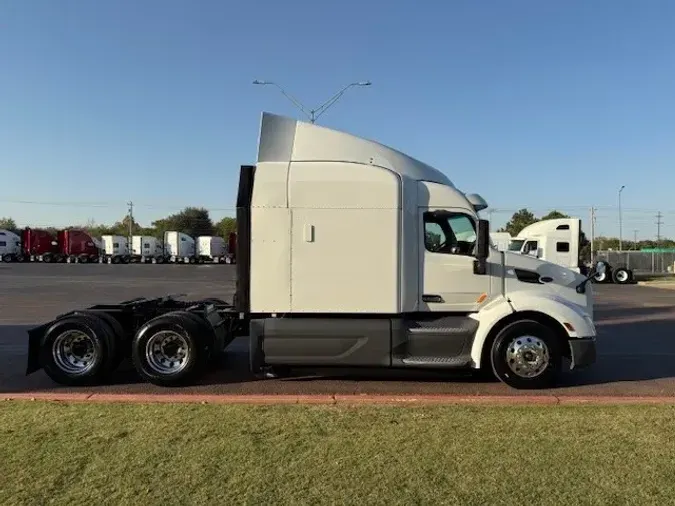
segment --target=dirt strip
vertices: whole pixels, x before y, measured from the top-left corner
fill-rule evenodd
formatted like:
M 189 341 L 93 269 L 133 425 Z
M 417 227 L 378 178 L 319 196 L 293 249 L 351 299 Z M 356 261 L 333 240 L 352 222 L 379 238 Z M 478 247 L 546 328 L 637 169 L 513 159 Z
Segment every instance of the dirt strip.
M 25 392 L 13 394 L 0 394 L 0 398 L 6 401 L 15 400 L 66 402 L 89 402 L 166 403 L 237 404 L 268 405 L 293 404 L 353 405 L 364 404 L 410 405 L 449 405 L 453 404 L 474 405 L 568 405 L 655 404 L 675 404 L 675 397 L 586 396 L 520 395 L 508 396 L 466 395 L 262 395 L 174 394 L 130 394 Z

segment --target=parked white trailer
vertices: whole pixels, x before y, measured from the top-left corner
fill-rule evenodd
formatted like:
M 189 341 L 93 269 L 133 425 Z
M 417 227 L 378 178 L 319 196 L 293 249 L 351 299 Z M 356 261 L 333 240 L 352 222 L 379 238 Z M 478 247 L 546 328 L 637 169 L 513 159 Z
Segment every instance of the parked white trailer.
M 144 263 L 149 262 L 156 263 L 164 263 L 165 259 L 164 245 L 161 240 L 154 236 L 134 235 L 132 238 L 132 260 Z
M 14 262 L 21 253 L 21 237 L 12 231 L 4 229 L 0 229 L 0 259 L 4 262 Z
M 130 259 L 129 242 L 127 236 L 115 235 L 103 235 L 101 238 L 100 246 L 102 253 L 99 258 L 101 263 L 110 263 L 114 264 L 123 263 L 129 263 Z
M 174 231 L 167 231 L 164 235 L 164 253 L 169 262 L 176 263 L 188 263 L 192 264 L 196 263 L 196 246 L 194 238 L 182 232 Z
M 203 261 L 218 263 L 224 262 L 227 254 L 227 245 L 225 239 L 219 236 L 199 236 L 197 239 L 197 249 L 196 254 L 199 262 L 205 262 Z

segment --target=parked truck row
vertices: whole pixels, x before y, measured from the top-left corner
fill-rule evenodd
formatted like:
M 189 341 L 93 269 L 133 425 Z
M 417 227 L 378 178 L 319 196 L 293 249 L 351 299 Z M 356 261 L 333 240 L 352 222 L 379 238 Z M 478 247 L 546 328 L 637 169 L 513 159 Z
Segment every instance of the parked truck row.
M 584 263 L 581 258 L 581 220 L 577 218 L 559 218 L 539 221 L 524 228 L 516 237 L 512 237 L 508 232 L 494 232 L 490 234 L 491 242 L 494 247 L 501 251 L 508 251 L 530 256 L 553 263 L 580 273 L 585 274 L 593 267 Z M 598 283 L 605 283 L 628 284 L 634 281 L 634 275 L 632 270 L 623 265 L 611 265 L 603 260 L 605 268 L 602 273 L 597 273 L 591 281 Z
M 47 230 L 26 227 L 18 234 L 8 230 L 0 230 L 0 258 L 3 262 L 86 263 L 110 263 L 114 264 L 127 263 L 184 263 L 188 264 L 205 263 L 236 263 L 236 233 L 231 233 L 227 241 L 220 236 L 201 236 L 194 238 L 187 234 L 177 231 L 166 231 L 161 239 L 153 236 L 135 235 L 131 237 L 114 235 L 103 235 L 100 239 L 93 237 L 86 231 L 75 229 L 58 230 L 55 234 Z

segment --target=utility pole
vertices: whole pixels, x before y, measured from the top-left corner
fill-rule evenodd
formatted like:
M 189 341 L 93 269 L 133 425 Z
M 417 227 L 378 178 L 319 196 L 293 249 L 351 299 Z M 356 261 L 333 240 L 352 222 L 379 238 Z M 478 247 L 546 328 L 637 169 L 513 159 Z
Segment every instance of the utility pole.
M 618 193 L 619 215 L 619 250 L 621 253 L 622 249 L 622 215 L 621 196 L 623 189 L 624 191 L 625 185 L 622 185 L 619 190 Z
M 133 233 L 133 225 L 134 221 L 133 214 L 133 203 L 134 202 L 130 201 L 127 203 L 128 207 L 128 215 L 129 221 L 128 225 L 129 241 L 129 247 L 130 251 L 132 249 Z
M 657 226 L 657 248 L 659 244 L 661 239 L 661 233 L 660 235 L 661 226 L 663 223 L 661 219 L 663 214 L 659 211 L 656 216 L 657 220 L 656 224 Z
M 345 86 L 329 99 L 315 109 L 308 109 L 298 100 L 287 92 L 279 84 L 270 81 L 254 80 L 252 84 L 257 85 L 270 85 L 275 87 L 302 112 L 307 116 L 311 123 L 315 123 L 316 119 L 338 101 L 349 88 L 354 87 L 370 86 L 372 83 L 369 81 L 354 82 Z
M 656 243 L 657 248 L 658 248 L 660 244 L 661 236 L 660 229 L 661 231 L 661 226 L 663 223 L 661 219 L 663 214 L 659 211 L 656 216 L 657 220 L 656 224 L 657 226 L 657 245 Z M 657 258 L 661 261 L 659 263 L 663 262 L 662 261 L 662 256 L 660 255 L 659 254 Z M 662 270 L 662 265 L 659 265 L 658 268 Z
M 638 230 L 633 230 L 634 234 L 634 250 L 637 250 L 637 236 Z
M 590 246 L 591 250 L 590 255 L 591 265 L 595 264 L 594 263 L 594 248 L 595 226 L 595 208 L 591 206 L 590 213 L 590 224 L 591 228 L 590 235 Z

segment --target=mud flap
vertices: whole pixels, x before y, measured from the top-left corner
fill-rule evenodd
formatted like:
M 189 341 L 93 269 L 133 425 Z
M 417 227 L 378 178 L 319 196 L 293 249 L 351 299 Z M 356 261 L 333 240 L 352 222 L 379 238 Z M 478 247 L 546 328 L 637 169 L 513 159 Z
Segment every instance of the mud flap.
M 41 343 L 46 330 L 54 323 L 50 322 L 33 328 L 27 331 L 29 336 L 28 355 L 26 374 L 27 376 L 41 369 L 40 361 Z
M 596 342 L 595 338 L 582 338 L 578 339 L 569 339 L 571 364 L 570 369 L 577 369 L 587 367 L 595 363 L 597 354 L 596 351 Z

